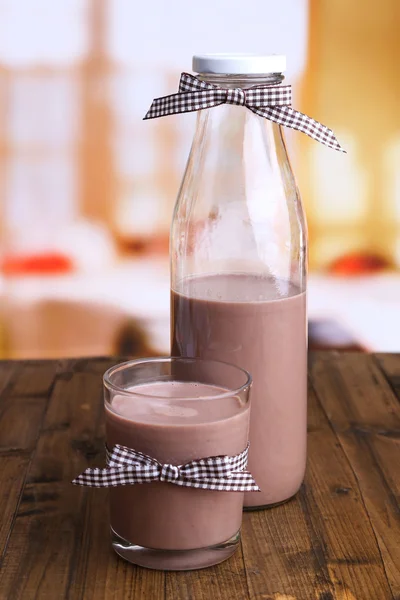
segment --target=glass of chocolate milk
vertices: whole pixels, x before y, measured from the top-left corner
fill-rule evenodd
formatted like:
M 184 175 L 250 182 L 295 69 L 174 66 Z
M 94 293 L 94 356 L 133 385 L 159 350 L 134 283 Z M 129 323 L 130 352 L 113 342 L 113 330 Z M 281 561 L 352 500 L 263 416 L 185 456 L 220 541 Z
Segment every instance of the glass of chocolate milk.
M 110 452 L 116 445 L 125 446 L 153 458 L 163 465 L 181 466 L 195 460 L 223 455 L 235 456 L 241 453 L 248 444 L 250 411 L 249 396 L 251 377 L 247 372 L 233 365 L 215 361 L 181 358 L 156 358 L 136 360 L 118 365 L 107 371 L 104 376 L 107 448 Z M 110 522 L 113 548 L 123 558 L 135 564 L 150 568 L 166 570 L 188 570 L 206 567 L 222 562 L 234 553 L 239 544 L 244 492 L 201 489 L 158 480 L 149 482 L 110 487 Z

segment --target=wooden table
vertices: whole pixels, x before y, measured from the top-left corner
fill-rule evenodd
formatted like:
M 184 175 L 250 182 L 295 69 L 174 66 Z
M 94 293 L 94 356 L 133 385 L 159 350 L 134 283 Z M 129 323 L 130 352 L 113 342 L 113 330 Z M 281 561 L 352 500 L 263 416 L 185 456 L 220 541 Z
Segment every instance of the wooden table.
M 400 356 L 384 355 L 318 353 L 310 357 L 309 426 L 309 455 L 306 481 L 295 499 L 277 508 L 244 515 L 242 544 L 235 556 L 221 565 L 201 571 L 182 573 L 163 573 L 134 567 L 118 558 L 110 549 L 107 520 L 107 489 L 96 490 L 71 486 L 70 480 L 89 465 L 103 465 L 102 373 L 117 360 L 101 359 L 0 363 L 0 551 L 1 555 L 0 600 L 36 599 L 141 600 L 247 600 L 373 600 L 400 599 L 400 513 L 399 508 L 400 472 Z

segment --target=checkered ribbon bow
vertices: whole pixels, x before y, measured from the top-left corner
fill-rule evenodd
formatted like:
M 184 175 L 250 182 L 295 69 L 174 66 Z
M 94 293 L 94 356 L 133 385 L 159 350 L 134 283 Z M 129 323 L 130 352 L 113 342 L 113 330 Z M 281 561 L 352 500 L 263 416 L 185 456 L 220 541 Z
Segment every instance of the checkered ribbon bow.
M 260 491 L 251 474 L 246 470 L 249 444 L 241 454 L 234 456 L 215 456 L 192 461 L 182 465 L 176 466 L 169 464 L 162 464 L 152 457 L 124 446 L 116 445 L 110 454 L 107 450 L 107 469 L 88 468 L 71 483 L 78 485 L 93 487 L 106 487 L 124 485 L 140 484 L 157 481 L 166 482 L 180 486 L 219 491 Z
M 178 93 L 171 95 L 154 99 L 151 106 L 144 119 L 151 119 L 179 113 L 192 112 L 217 106 L 225 103 L 230 104 L 245 106 L 256 114 L 281 125 L 298 130 L 333 149 L 344 152 L 332 130 L 308 116 L 291 108 L 291 85 L 284 85 L 254 86 L 247 89 L 238 88 L 230 89 L 224 89 L 216 85 L 203 81 L 188 73 L 182 73 Z

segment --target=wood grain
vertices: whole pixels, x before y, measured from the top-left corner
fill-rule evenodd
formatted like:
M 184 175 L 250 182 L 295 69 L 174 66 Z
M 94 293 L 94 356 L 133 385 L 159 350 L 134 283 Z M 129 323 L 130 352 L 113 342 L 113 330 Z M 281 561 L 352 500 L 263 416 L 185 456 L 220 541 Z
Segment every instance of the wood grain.
M 166 573 L 137 568 L 117 557 L 111 550 L 108 529 L 107 490 L 88 489 L 71 486 L 70 480 L 85 467 L 104 464 L 104 430 L 102 400 L 102 374 L 116 358 L 0 363 L 0 558 L 0 600 L 9 600 L 353 600 L 400 600 L 399 450 L 400 408 L 398 394 L 400 378 L 400 357 L 389 355 L 375 357 L 358 354 L 315 353 L 310 364 L 308 463 L 306 479 L 296 498 L 281 506 L 268 510 L 244 514 L 241 549 L 228 561 L 206 570 L 183 573 Z
M 175 600 L 179 598 L 191 600 L 225 600 L 229 597 L 246 600 L 250 597 L 246 579 L 245 567 L 243 560 L 242 549 L 240 548 L 230 560 L 205 570 L 180 573 L 167 573 L 166 578 L 166 600 Z
M 7 547 L 15 520 L 26 478 L 27 470 L 29 466 L 38 436 L 40 425 L 43 418 L 49 395 L 52 386 L 57 372 L 57 363 L 29 363 L 5 361 L 0 363 L 0 491 L 0 558 L 2 559 Z
M 28 361 L 24 362 L 10 362 L 3 364 L 0 368 L 0 391 L 1 395 L 0 412 L 0 451 L 32 450 L 35 446 L 43 416 L 56 375 L 58 366 L 57 362 L 44 362 Z
M 23 487 L 24 482 L 29 461 L 29 456 L 8 455 L 0 454 L 0 555 L 0 561 L 4 555 L 14 521 L 17 506 L 18 506 Z
M 311 366 L 312 382 L 357 480 L 359 489 L 380 551 L 386 575 L 394 598 L 400 598 L 400 509 L 399 505 L 400 489 L 400 423 L 399 404 L 389 384 L 373 357 L 366 355 L 342 355 L 331 353 L 327 355 L 318 354 L 313 358 Z
M 377 363 L 380 367 L 396 395 L 398 400 L 400 401 L 400 363 L 399 356 L 395 354 L 379 354 L 374 357 Z
M 308 444 L 309 456 L 306 480 L 296 500 L 271 510 L 259 512 L 255 515 L 246 515 L 243 531 L 243 546 L 250 587 L 253 597 L 274 597 L 278 595 L 304 600 L 312 598 L 361 598 L 368 600 L 391 597 L 390 590 L 382 565 L 379 550 L 353 473 L 341 449 L 326 417 L 311 389 L 309 399 L 309 427 Z

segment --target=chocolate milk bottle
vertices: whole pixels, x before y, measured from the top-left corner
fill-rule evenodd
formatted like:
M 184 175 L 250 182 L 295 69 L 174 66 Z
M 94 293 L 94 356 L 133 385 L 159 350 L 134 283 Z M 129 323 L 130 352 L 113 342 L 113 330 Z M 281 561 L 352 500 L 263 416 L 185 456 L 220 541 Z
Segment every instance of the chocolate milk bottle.
M 227 89 L 236 89 L 225 103 L 198 112 L 196 133 L 174 213 L 171 233 L 172 355 L 193 357 L 197 356 L 231 362 L 248 370 L 253 376 L 249 466 L 262 493 L 246 493 L 245 507 L 259 508 L 286 501 L 298 491 L 304 476 L 306 460 L 306 382 L 307 360 L 306 309 L 306 225 L 301 203 L 286 151 L 281 127 L 247 107 L 234 104 L 233 95 L 254 86 L 276 86 L 282 82 L 286 58 L 282 56 L 235 56 L 219 55 L 194 57 L 193 66 L 200 80 Z

